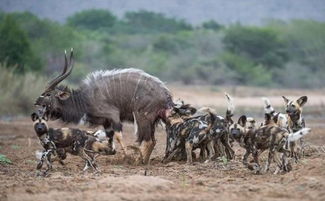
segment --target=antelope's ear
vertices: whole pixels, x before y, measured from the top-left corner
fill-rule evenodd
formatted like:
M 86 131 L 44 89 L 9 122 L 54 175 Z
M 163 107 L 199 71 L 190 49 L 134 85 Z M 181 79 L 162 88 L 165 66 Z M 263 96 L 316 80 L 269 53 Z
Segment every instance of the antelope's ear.
M 285 104 L 288 104 L 289 100 L 289 99 L 284 96 L 281 97 L 284 99 Z
M 58 91 L 56 95 L 55 96 L 61 100 L 66 100 L 70 97 L 70 93 L 66 91 Z
M 244 115 L 243 115 L 239 118 L 238 123 L 238 124 L 242 126 L 243 127 L 245 127 L 247 121 L 247 117 Z
M 38 118 L 38 116 L 35 112 L 31 114 L 31 117 L 32 121 L 36 121 Z
M 304 96 L 300 97 L 297 101 L 297 102 L 301 108 L 305 103 L 306 103 L 308 99 L 307 96 Z

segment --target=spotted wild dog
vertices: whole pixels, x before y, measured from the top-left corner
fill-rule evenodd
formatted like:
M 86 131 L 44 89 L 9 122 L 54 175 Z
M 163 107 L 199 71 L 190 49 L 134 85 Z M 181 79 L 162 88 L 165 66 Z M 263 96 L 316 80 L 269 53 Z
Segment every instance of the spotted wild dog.
M 233 122 L 232 118 L 234 111 L 235 106 L 234 105 L 232 97 L 229 94 L 225 93 L 226 98 L 227 102 L 227 108 L 225 117 L 220 116 L 215 114 L 217 113 L 209 108 L 208 107 L 207 111 L 214 115 L 214 121 L 210 123 L 212 124 L 209 132 L 212 137 L 214 144 L 214 146 L 216 157 L 225 156 L 226 156 L 228 160 L 230 160 L 234 158 L 234 152 L 230 144 L 229 139 L 230 139 L 229 132 L 229 126 L 234 123 Z
M 230 135 L 239 145 L 245 149 L 245 153 L 243 157 L 243 164 L 246 165 L 249 163 L 247 161 L 249 156 L 252 153 L 253 149 L 252 150 L 254 133 L 256 129 L 255 124 L 255 120 L 251 117 L 246 117 L 246 115 L 242 115 L 238 120 L 238 121 L 230 125 L 229 130 Z
M 47 165 L 46 174 L 52 167 L 53 158 L 51 159 L 52 155 L 57 157 L 57 159 L 63 165 L 63 161 L 66 157 L 66 153 L 80 156 L 85 162 L 84 171 L 91 167 L 97 171 L 98 171 L 97 165 L 95 161 L 95 155 L 97 154 L 112 155 L 116 153 L 115 149 L 114 142 L 111 143 L 107 142 L 113 138 L 108 138 L 108 141 L 101 141 L 97 138 L 85 131 L 79 129 L 71 128 L 58 128 L 60 129 L 49 128 L 47 124 L 47 120 L 44 116 L 34 112 L 31 116 L 33 123 L 35 131 L 44 149 L 40 156 L 40 160 L 37 166 L 37 169 L 41 169 L 45 160 Z
M 263 98 L 265 103 L 265 113 L 271 114 L 271 115 L 275 117 L 276 124 L 280 126 L 280 127 L 285 128 L 289 130 L 289 132 L 296 132 L 301 129 L 306 127 L 305 126 L 305 121 L 302 115 L 302 108 L 308 100 L 307 96 L 303 96 L 299 98 L 295 101 L 290 100 L 284 96 L 282 96 L 283 99 L 285 103 L 285 106 L 286 114 L 280 113 L 275 112 L 275 111 L 271 105 L 269 100 L 267 98 Z M 298 142 L 294 142 L 290 143 L 291 157 L 293 157 L 297 160 L 303 155 L 303 151 L 304 141 L 302 137 Z
M 228 124 L 229 139 L 231 140 L 231 144 L 235 141 L 242 147 L 247 151 L 244 155 L 243 160 L 243 162 L 246 166 L 248 157 L 251 153 L 251 144 L 250 135 L 255 131 L 256 127 L 256 122 L 254 118 L 252 117 L 247 117 L 246 115 L 242 115 L 238 120 L 237 122 L 234 122 L 232 118 L 233 117 L 235 108 L 233 99 L 227 93 L 226 96 L 228 104 L 226 116 L 229 126 Z
M 181 153 L 185 148 L 187 163 L 192 163 L 192 153 L 193 149 L 197 148 L 206 147 L 209 151 L 209 158 L 213 158 L 214 154 L 213 142 L 209 133 L 210 126 L 212 125 L 207 122 L 211 121 L 211 118 L 214 118 L 214 115 L 209 114 L 196 117 L 182 118 L 182 115 L 179 113 L 178 108 L 174 108 L 171 113 L 167 119 L 166 123 L 167 139 L 167 144 L 165 158 L 165 162 L 169 161 L 177 154 Z
M 298 140 L 302 137 L 308 134 L 312 130 L 309 128 L 303 128 L 295 132 L 290 132 L 286 129 L 279 127 L 274 120 L 274 118 L 269 114 L 265 114 L 266 124 L 258 128 L 250 134 L 250 138 L 252 147 L 251 147 L 255 164 L 257 165 L 256 169 L 259 173 L 260 169 L 259 160 L 258 158 L 259 154 L 265 150 L 269 150 L 269 155 L 264 170 L 266 173 L 269 169 L 271 163 L 274 159 L 275 152 L 281 153 L 281 161 L 280 165 L 278 164 L 279 168 L 284 171 L 290 171 L 291 168 L 288 165 L 286 158 L 289 153 L 290 153 L 289 144 Z

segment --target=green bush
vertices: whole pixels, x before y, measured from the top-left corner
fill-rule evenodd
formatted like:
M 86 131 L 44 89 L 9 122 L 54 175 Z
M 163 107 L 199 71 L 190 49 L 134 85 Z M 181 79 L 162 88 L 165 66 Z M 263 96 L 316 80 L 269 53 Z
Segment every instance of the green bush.
M 145 33 L 145 34 L 152 33 L 176 33 L 180 31 L 191 30 L 193 29 L 191 25 L 187 23 L 183 20 L 177 20 L 174 18 L 166 17 L 164 14 L 156 13 L 150 11 L 140 10 L 141 11 L 133 12 L 128 12 L 125 14 L 124 19 L 126 23 L 125 25 L 129 26 L 128 34 Z
M 280 40 L 279 36 L 276 32 L 272 30 L 267 28 L 253 27 L 246 27 L 237 25 L 231 27 L 226 30 L 225 36 L 223 40 L 226 50 L 238 55 L 249 58 L 251 60 L 256 64 L 261 64 L 268 68 L 278 68 L 283 67 L 288 60 L 288 55 L 286 51 L 286 45 L 284 41 Z
M 40 62 L 37 57 L 35 57 L 32 51 L 30 42 L 26 34 L 19 26 L 14 19 L 14 18 L 7 14 L 0 25 L 0 62 L 4 62 L 8 64 L 8 66 L 16 66 L 16 71 L 22 73 L 26 71 L 31 70 L 39 71 L 41 67 Z
M 206 29 L 210 29 L 216 31 L 218 31 L 224 28 L 224 26 L 220 24 L 213 20 L 210 20 L 202 23 L 202 28 Z
M 67 19 L 67 24 L 76 28 L 92 30 L 92 31 L 97 30 L 108 30 L 112 28 L 112 27 L 116 22 L 116 18 L 110 11 L 101 9 L 91 9 L 89 10 L 85 10 L 77 13 L 71 16 Z

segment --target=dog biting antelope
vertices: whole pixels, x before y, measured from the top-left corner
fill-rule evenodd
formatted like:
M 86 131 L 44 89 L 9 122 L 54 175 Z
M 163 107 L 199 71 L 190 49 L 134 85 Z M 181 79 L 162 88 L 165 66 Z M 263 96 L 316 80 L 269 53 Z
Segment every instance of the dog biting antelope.
M 108 138 L 104 141 L 90 134 L 89 132 L 78 129 L 72 128 L 58 128 L 60 129 L 49 128 L 47 124 L 47 118 L 38 112 L 31 115 L 35 131 L 44 149 L 43 153 L 37 154 L 40 160 L 37 166 L 37 169 L 41 169 L 45 160 L 47 165 L 46 174 L 52 167 L 52 162 L 56 159 L 63 165 L 63 160 L 67 157 L 66 153 L 80 156 L 85 162 L 84 171 L 91 167 L 97 171 L 98 169 L 95 159 L 95 154 L 109 155 L 113 155 L 116 153 L 115 149 L 114 142 L 108 144 L 108 141 L 112 141 L 112 139 Z M 53 155 L 57 158 L 52 158 Z
M 172 97 L 165 84 L 157 78 L 137 69 L 127 69 L 115 70 L 97 71 L 90 74 L 88 76 L 77 89 L 69 89 L 67 86 L 57 85 L 71 74 L 73 67 L 73 51 L 71 51 L 69 61 L 65 53 L 65 64 L 62 73 L 57 77 L 52 80 L 42 94 L 36 100 L 35 105 L 44 108 L 47 116 L 53 120 L 60 119 L 64 122 L 71 123 L 87 123 L 91 125 L 102 125 L 108 135 L 114 135 L 121 146 L 125 155 L 127 155 L 127 151 L 122 138 L 122 121 L 131 121 L 136 125 L 137 139 L 139 150 L 141 150 L 143 157 L 142 163 L 148 164 L 150 156 L 154 148 L 156 141 L 154 136 L 157 123 L 161 120 L 165 123 L 167 115 L 173 106 Z

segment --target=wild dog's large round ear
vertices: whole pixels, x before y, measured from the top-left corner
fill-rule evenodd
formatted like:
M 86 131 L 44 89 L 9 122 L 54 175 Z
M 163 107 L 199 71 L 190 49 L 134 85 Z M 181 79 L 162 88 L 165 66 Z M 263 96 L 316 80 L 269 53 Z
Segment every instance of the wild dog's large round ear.
M 284 99 L 285 104 L 287 104 L 289 101 L 289 99 L 284 96 L 281 97 Z
M 238 124 L 242 126 L 243 127 L 246 125 L 247 119 L 246 115 L 242 115 L 238 120 Z
M 31 114 L 31 117 L 32 121 L 36 121 L 38 118 L 37 112 L 36 114 L 35 112 Z
M 189 108 L 191 114 L 195 114 L 197 110 L 196 108 L 192 107 Z
M 265 121 L 270 121 L 272 118 L 271 114 L 267 113 L 265 113 Z
M 304 96 L 300 97 L 297 101 L 297 102 L 301 108 L 305 103 L 306 103 L 308 99 L 307 96 Z
M 280 113 L 277 113 L 273 118 L 273 120 L 276 124 L 278 121 L 278 117 Z

